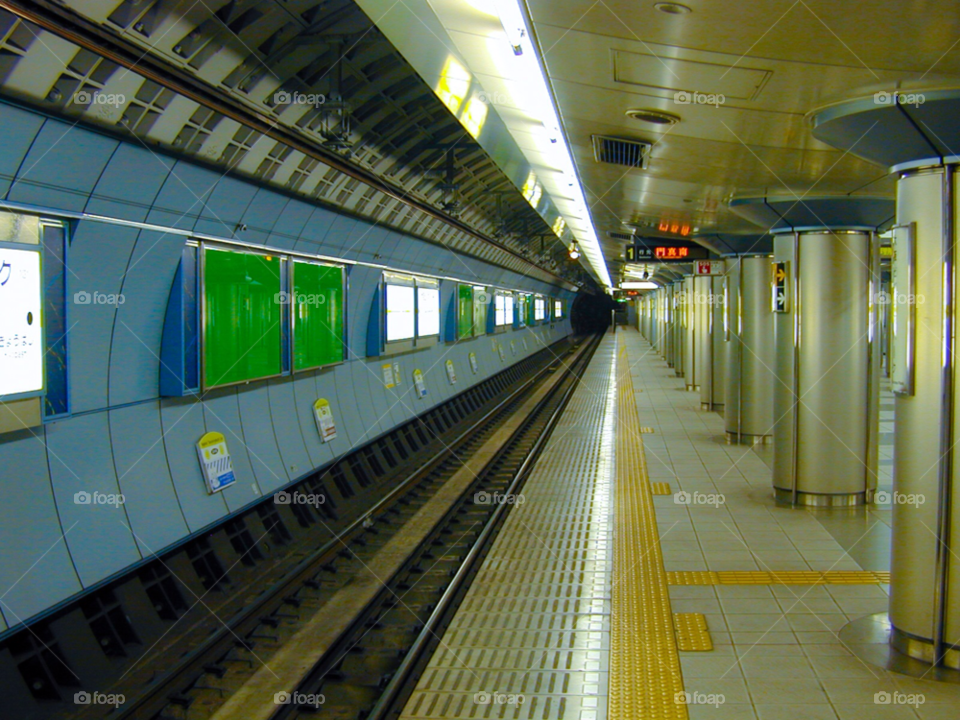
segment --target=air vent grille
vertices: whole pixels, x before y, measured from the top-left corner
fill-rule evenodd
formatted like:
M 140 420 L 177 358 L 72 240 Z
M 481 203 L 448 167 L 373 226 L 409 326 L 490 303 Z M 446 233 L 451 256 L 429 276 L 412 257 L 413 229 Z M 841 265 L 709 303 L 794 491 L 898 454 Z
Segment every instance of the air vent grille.
M 641 141 L 598 135 L 592 136 L 595 158 L 597 162 L 644 169 L 648 166 L 651 143 Z
M 632 233 L 621 232 L 613 231 L 609 231 L 608 234 L 609 237 L 614 240 L 627 241 L 632 241 L 636 239 L 636 235 Z

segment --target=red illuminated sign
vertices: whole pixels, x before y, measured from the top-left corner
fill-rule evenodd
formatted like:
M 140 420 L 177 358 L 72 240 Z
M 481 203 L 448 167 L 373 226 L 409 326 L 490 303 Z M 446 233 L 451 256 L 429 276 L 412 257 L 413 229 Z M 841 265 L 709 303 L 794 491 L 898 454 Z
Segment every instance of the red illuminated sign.
M 689 253 L 689 248 L 685 247 L 664 247 L 658 246 L 654 248 L 654 255 L 655 259 L 683 259 L 688 257 Z

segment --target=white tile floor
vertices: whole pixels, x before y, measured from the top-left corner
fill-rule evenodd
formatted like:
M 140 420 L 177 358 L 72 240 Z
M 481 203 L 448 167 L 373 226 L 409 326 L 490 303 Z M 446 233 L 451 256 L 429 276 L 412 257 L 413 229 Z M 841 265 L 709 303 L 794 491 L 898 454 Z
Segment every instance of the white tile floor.
M 715 649 L 707 653 L 680 653 L 687 692 L 724 695 L 723 705 L 689 705 L 690 719 L 783 720 L 879 720 L 908 718 L 930 720 L 960 717 L 960 687 L 899 676 L 862 663 L 843 646 L 836 632 L 850 620 L 887 609 L 887 587 L 878 585 L 670 587 L 673 611 L 705 613 Z M 651 480 L 669 482 L 674 492 L 701 493 L 702 504 L 680 505 L 670 496 L 656 497 L 658 522 L 667 570 L 856 570 L 862 568 L 844 548 L 866 544 L 872 570 L 888 569 L 889 534 L 870 530 L 877 523 L 889 524 L 889 510 L 862 512 L 854 522 L 831 513 L 777 507 L 773 502 L 769 464 L 748 447 L 725 445 L 722 418 L 716 413 L 700 411 L 699 394 L 684 391 L 684 383 L 634 330 L 625 330 L 641 424 L 654 428 L 654 433 L 643 436 Z M 874 703 L 877 692 L 923 694 L 925 703 L 917 706 Z M 892 452 L 890 435 L 882 436 L 880 489 L 889 489 Z M 881 433 L 893 433 L 892 396 L 885 390 L 881 403 Z M 711 496 L 723 494 L 724 502 L 711 504 Z

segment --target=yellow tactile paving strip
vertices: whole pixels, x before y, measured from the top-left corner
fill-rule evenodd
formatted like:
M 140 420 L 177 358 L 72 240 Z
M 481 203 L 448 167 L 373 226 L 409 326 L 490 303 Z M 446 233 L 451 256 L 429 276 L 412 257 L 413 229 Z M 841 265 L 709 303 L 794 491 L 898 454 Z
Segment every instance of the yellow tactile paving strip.
M 628 358 L 622 336 L 618 330 L 618 348 L 616 364 L 618 401 L 617 416 L 614 564 L 611 615 L 611 634 L 609 720 L 688 720 L 687 706 L 675 702 L 675 697 L 684 690 L 666 573 L 660 545 L 651 486 L 648 477 Z
M 671 495 L 672 493 L 671 487 L 669 483 L 665 482 L 652 482 L 651 487 L 653 495 Z
M 858 571 L 771 571 L 667 571 L 668 585 L 767 585 L 878 584 L 890 584 L 890 572 Z
M 706 652 L 714 649 L 707 625 L 705 616 L 700 613 L 674 613 L 674 620 L 679 651 Z

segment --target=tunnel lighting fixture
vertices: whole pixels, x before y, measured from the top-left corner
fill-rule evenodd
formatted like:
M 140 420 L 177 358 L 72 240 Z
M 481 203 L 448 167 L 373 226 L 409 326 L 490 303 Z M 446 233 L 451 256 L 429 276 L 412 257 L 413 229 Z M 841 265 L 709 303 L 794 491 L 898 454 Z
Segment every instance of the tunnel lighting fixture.
M 580 253 L 576 240 L 571 245 L 569 249 L 569 257 L 574 260 L 576 260 L 580 257 Z
M 562 212 L 579 242 L 576 253 L 582 253 L 596 273 L 602 285 L 612 289 L 613 285 L 590 213 L 589 207 L 569 145 L 563 132 L 559 114 L 548 80 L 545 67 L 533 42 L 522 0 L 486 0 L 483 7 L 495 8 L 513 51 L 513 57 L 503 65 L 505 77 L 519 83 L 522 90 L 517 97 L 525 114 L 542 125 L 538 134 L 544 138 L 545 165 L 562 177 L 565 183 L 570 182 L 569 190 L 562 193 L 567 196 L 552 198 L 566 207 Z M 468 0 L 470 4 L 476 6 L 476 0 Z

